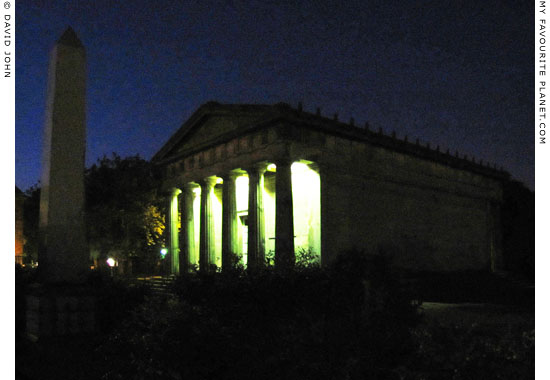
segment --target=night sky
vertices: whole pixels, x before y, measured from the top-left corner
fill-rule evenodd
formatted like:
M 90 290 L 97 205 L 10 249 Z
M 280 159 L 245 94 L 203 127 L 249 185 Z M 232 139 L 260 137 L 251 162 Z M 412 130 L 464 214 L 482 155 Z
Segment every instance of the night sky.
M 465 154 L 502 166 L 514 177 L 534 189 L 533 11 L 531 2 L 515 1 L 307 1 L 57 1 L 20 1 L 16 1 L 16 139 L 15 143 L 16 185 L 24 190 L 39 181 L 49 51 L 69 24 L 74 28 L 86 48 L 88 64 L 87 115 L 87 166 L 111 151 L 123 156 L 138 154 L 148 160 L 200 105 L 210 100 L 226 103 L 303 103 L 305 111 L 313 112 L 320 106 L 323 115 L 331 116 L 337 111 L 342 122 L 354 117 L 356 124 L 370 123 L 371 127 L 414 140 Z

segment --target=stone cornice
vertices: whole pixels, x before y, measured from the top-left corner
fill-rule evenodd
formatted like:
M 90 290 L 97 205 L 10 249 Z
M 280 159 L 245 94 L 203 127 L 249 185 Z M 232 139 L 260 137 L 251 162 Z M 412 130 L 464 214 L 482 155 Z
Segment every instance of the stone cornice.
M 459 169 L 466 170 L 479 174 L 501 180 L 509 179 L 509 173 L 503 170 L 499 170 L 469 159 L 465 156 L 461 157 L 445 152 L 441 152 L 437 146 L 434 150 L 429 144 L 425 146 L 415 143 L 409 142 L 407 138 L 401 140 L 395 137 L 395 132 L 390 136 L 383 134 L 381 130 L 377 132 L 350 124 L 339 122 L 336 118 L 332 119 L 316 114 L 305 112 L 299 109 L 295 109 L 284 103 L 280 103 L 273 105 L 229 105 L 210 102 L 200 107 L 167 142 L 153 158 L 153 162 L 162 165 L 190 155 L 213 146 L 226 142 L 234 138 L 251 133 L 257 130 L 276 125 L 288 125 L 313 131 L 319 131 L 335 136 L 366 143 L 393 151 L 413 156 Z M 174 153 L 173 149 L 193 130 L 210 117 L 217 116 L 238 117 L 255 114 L 263 116 L 254 123 L 244 125 L 234 130 L 214 138 L 185 151 Z

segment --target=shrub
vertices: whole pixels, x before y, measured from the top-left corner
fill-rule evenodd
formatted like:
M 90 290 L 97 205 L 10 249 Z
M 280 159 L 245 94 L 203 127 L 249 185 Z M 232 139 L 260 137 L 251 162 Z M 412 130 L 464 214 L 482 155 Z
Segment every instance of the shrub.
M 477 379 L 529 379 L 534 378 L 534 342 L 534 330 L 528 329 L 510 329 L 506 332 L 498 331 L 493 331 L 485 326 L 474 324 L 465 327 L 457 326 L 447 326 L 437 323 L 433 323 L 427 326 L 422 326 L 413 330 L 413 338 L 415 346 L 415 359 L 407 370 L 409 379 L 439 379 L 443 378 L 456 380 Z
M 102 349 L 112 369 L 104 378 L 124 378 L 195 379 L 214 378 L 218 379 L 343 378 L 383 378 L 405 352 L 413 346 L 409 331 L 417 322 L 415 308 L 394 280 L 384 260 L 378 256 L 368 257 L 358 253 L 348 253 L 327 268 L 310 266 L 298 267 L 295 271 L 281 272 L 271 268 L 252 273 L 245 272 L 240 268 L 221 273 L 201 273 L 179 276 L 174 288 L 177 297 L 163 301 L 153 300 L 140 308 L 124 326 L 113 334 Z
M 123 279 L 114 278 L 107 274 L 98 271 L 91 274 L 88 281 L 96 296 L 97 308 L 97 321 L 100 332 L 110 332 L 122 322 L 131 315 L 131 311 L 144 302 L 148 289 L 143 285 L 134 284 Z

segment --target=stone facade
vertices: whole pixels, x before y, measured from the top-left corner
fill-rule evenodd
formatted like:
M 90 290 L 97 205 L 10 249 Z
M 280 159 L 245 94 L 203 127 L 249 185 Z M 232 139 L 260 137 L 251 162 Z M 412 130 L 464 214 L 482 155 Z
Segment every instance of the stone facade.
M 197 262 L 202 269 L 213 264 L 225 266 L 232 254 L 245 257 L 247 266 L 262 265 L 266 255 L 275 252 L 275 264 L 280 266 L 293 265 L 296 250 L 303 248 L 319 255 L 322 263 L 327 263 L 344 250 L 358 249 L 370 253 L 383 252 L 391 257 L 394 265 L 415 270 L 497 269 L 501 264 L 500 205 L 502 201 L 502 180 L 508 179 L 508 173 L 468 159 L 392 136 L 343 123 L 282 104 L 270 105 L 226 105 L 210 102 L 200 107 L 152 159 L 162 168 L 164 189 L 170 194 L 172 272 Z M 242 212 L 235 204 L 241 194 L 238 183 L 241 177 L 248 178 L 248 208 Z M 247 235 L 247 245 L 242 245 L 243 234 Z

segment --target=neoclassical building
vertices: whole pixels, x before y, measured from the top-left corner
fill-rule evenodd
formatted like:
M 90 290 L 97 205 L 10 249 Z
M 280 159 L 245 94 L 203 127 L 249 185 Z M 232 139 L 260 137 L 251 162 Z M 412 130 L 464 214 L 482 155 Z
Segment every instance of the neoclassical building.
M 264 264 L 266 256 L 274 259 L 275 266 L 293 266 L 296 253 L 304 252 L 323 263 L 328 263 L 341 252 L 353 249 L 389 255 L 396 266 L 417 270 L 435 270 L 496 269 L 501 265 L 500 205 L 502 200 L 502 181 L 509 177 L 508 173 L 475 160 L 425 145 L 388 135 L 349 123 L 311 113 L 281 103 L 273 105 L 229 105 L 210 102 L 200 107 L 152 158 L 162 171 L 162 186 L 169 196 L 169 249 L 172 272 L 177 273 L 195 265 L 201 268 L 226 267 L 238 260 L 249 268 Z

